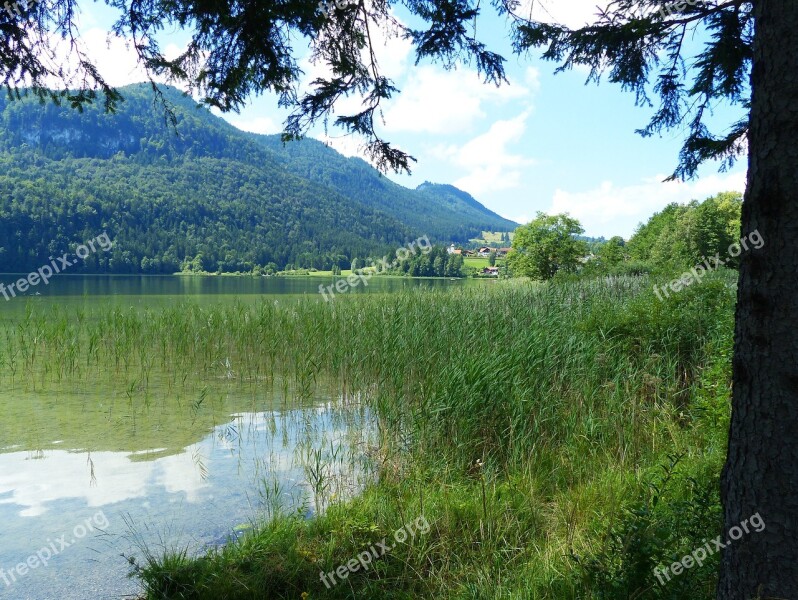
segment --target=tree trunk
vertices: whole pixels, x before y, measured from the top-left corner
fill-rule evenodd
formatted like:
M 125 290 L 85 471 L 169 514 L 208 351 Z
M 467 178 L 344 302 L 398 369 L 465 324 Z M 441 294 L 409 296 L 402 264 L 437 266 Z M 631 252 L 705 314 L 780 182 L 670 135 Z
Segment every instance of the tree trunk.
M 798 0 L 754 0 L 755 28 L 748 181 L 742 219 L 742 236 L 758 230 L 765 242 L 764 248 L 743 254 L 739 282 L 734 348 L 732 414 L 727 461 L 721 481 L 726 525 L 722 542 L 731 541 L 723 553 L 717 597 L 722 600 L 777 599 L 798 600 Z M 735 542 L 730 539 L 729 530 L 758 513 L 766 527 L 760 534 L 752 529 Z

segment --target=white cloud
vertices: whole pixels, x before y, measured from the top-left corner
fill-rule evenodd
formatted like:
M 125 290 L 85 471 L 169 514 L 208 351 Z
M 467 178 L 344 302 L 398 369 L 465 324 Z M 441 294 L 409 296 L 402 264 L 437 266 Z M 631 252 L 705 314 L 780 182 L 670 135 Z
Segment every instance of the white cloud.
M 413 44 L 410 40 L 403 37 L 389 27 L 376 27 L 371 23 L 370 28 L 371 36 L 381 75 L 395 80 L 403 76 L 411 65 L 411 57 L 413 50 Z
M 81 41 L 86 53 L 92 60 L 99 71 L 112 86 L 121 86 L 137 82 L 146 81 L 147 77 L 145 70 L 140 66 L 134 50 L 128 41 L 118 37 L 110 35 L 102 29 L 94 28 L 82 33 Z
M 500 120 L 493 123 L 487 132 L 476 137 L 460 147 L 454 145 L 434 147 L 431 151 L 436 157 L 469 172 L 453 184 L 478 197 L 484 193 L 516 188 L 521 184 L 523 169 L 534 165 L 536 160 L 511 152 L 508 147 L 522 139 L 526 128 L 526 122 L 530 113 L 526 111 L 510 120 Z
M 540 71 L 538 68 L 529 66 L 526 70 L 524 74 L 524 80 L 528 88 L 534 93 L 538 92 L 540 88 Z
M 556 23 L 572 28 L 579 28 L 597 21 L 598 5 L 606 6 L 610 0 L 587 0 L 523 0 L 515 12 L 517 15 L 534 20 L 549 23 Z
M 90 27 L 82 31 L 74 48 L 69 41 L 49 36 L 49 42 L 53 50 L 52 58 L 43 60 L 53 72 L 63 72 L 69 87 L 77 88 L 85 85 L 79 66 L 79 59 L 88 59 L 96 68 L 105 81 L 113 87 L 119 87 L 148 80 L 146 71 L 140 63 L 139 59 L 129 39 L 119 37 L 102 28 Z M 179 55 L 182 50 L 175 44 L 171 43 L 162 48 L 166 57 L 171 59 Z M 65 85 L 61 77 L 48 77 L 47 84 L 55 88 L 60 88 Z M 166 83 L 166 77 L 152 77 L 157 83 Z
M 413 43 L 401 35 L 401 30 L 397 28 L 403 22 L 391 10 L 391 18 L 396 24 L 389 23 L 375 24 L 373 20 L 369 22 L 369 35 L 377 59 L 380 75 L 393 79 L 400 77 L 405 73 L 410 63 L 410 56 L 413 50 Z M 309 55 L 302 59 L 300 66 L 306 75 L 305 80 L 312 80 L 319 76 L 327 78 L 331 75 L 331 71 L 326 63 L 322 62 L 311 63 Z M 368 49 L 364 48 L 361 52 L 361 58 L 368 63 L 369 57 Z
M 559 189 L 555 192 L 551 207 L 545 212 L 552 214 L 567 212 L 581 222 L 588 235 L 606 235 L 611 231 L 611 235 L 621 235 L 627 238 L 631 236 L 638 223 L 647 221 L 650 216 L 672 202 L 685 203 L 693 199 L 701 200 L 723 191 L 745 191 L 745 172 L 734 172 L 729 174 L 707 176 L 693 182 L 663 182 L 664 175 L 645 180 L 640 184 L 617 188 L 611 181 L 604 182 L 597 188 L 583 192 L 571 192 Z
M 395 82 L 403 78 L 409 67 L 413 46 L 411 41 L 400 36 L 394 26 L 390 25 L 378 26 L 371 21 L 369 31 L 375 54 L 377 59 L 379 74 Z M 311 91 L 310 83 L 317 79 L 330 79 L 333 75 L 332 69 L 328 63 L 320 60 L 313 62 L 310 54 L 303 57 L 299 62 L 300 69 L 304 72 L 299 81 L 300 95 Z M 362 109 L 362 96 L 354 94 L 337 100 L 334 114 L 353 114 Z M 367 66 L 370 60 L 368 49 L 364 48 L 361 52 L 361 58 Z M 400 22 L 394 14 L 393 18 Z
M 257 117 L 249 119 L 227 119 L 230 124 L 239 129 L 245 131 L 260 134 L 274 134 L 282 132 L 282 124 L 278 123 L 274 120 L 268 117 Z
M 363 156 L 360 150 L 364 143 L 363 138 L 353 135 L 337 135 L 331 136 L 327 135 L 315 136 L 320 141 L 328 145 L 341 154 L 348 157 L 357 156 Z
M 455 132 L 467 132 L 473 128 L 477 120 L 484 118 L 488 115 L 486 103 L 501 103 L 530 96 L 530 90 L 520 85 L 503 84 L 499 87 L 484 83 L 475 71 L 467 69 L 448 71 L 438 67 L 423 66 L 417 68 L 409 74 L 400 95 L 389 103 L 385 111 L 386 130 L 390 132 L 419 132 L 441 134 Z M 536 80 L 534 71 L 528 71 L 528 76 L 534 85 Z

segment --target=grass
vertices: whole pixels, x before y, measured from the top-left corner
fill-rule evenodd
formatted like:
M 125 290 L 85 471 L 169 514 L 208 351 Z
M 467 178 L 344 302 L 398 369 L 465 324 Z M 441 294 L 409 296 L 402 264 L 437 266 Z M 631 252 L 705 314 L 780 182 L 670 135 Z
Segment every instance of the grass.
M 713 537 L 720 526 L 716 490 L 727 420 L 734 292 L 730 277 L 720 273 L 660 303 L 646 278 L 620 278 L 541 285 L 515 281 L 451 292 L 411 291 L 390 295 L 346 297 L 330 304 L 308 299 L 294 303 L 203 307 L 185 305 L 154 312 L 107 310 L 74 321 L 59 314 L 28 314 L 23 322 L 6 329 L 0 359 L 6 376 L 41 386 L 63 377 L 85 381 L 105 370 L 145 387 L 153 371 L 173 374 L 175 386 L 186 372 L 201 377 L 233 377 L 248 387 L 291 385 L 294 394 L 310 397 L 322 376 L 337 381 L 346 395 L 366 404 L 375 414 L 379 447 L 370 451 L 377 477 L 358 498 L 330 503 L 325 513 L 309 521 L 303 514 L 282 514 L 227 546 L 202 557 L 143 555 L 133 566 L 148 599 L 353 598 L 686 598 L 710 598 L 715 573 L 709 564 L 664 589 L 657 586 L 651 568 L 694 547 L 695 539 Z M 423 514 L 431 530 L 398 545 L 369 568 L 328 589 L 319 579 Z
M 466 271 L 469 269 L 474 269 L 480 272 L 485 268 L 490 266 L 489 258 L 485 257 L 464 257 L 464 267 Z M 496 266 L 502 266 L 504 263 L 504 259 L 497 259 L 495 265 Z
M 489 266 L 489 258 L 473 257 L 464 257 L 464 268 L 472 268 L 481 270 Z M 500 264 L 500 261 L 497 261 L 497 264 Z
M 510 242 L 503 242 L 502 237 L 504 232 L 489 232 L 483 231 L 480 238 L 476 238 L 469 241 L 487 245 L 495 245 L 510 246 Z M 514 232 L 509 232 L 510 240 L 514 237 Z

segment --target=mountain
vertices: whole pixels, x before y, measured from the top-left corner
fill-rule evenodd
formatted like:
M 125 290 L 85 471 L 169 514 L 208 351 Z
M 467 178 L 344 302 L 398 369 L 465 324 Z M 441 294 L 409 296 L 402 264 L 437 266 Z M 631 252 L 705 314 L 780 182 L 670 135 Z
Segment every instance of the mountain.
M 414 190 L 403 187 L 389 180 L 360 158 L 347 158 L 319 141 L 308 139 L 297 142 L 283 143 L 278 135 L 270 136 L 252 134 L 252 139 L 273 151 L 291 172 L 356 200 L 361 204 L 387 213 L 416 230 L 442 241 L 466 242 L 482 231 L 513 231 L 518 224 L 503 218 L 486 208 L 467 193 L 452 186 L 424 183 Z
M 481 230 L 510 230 L 516 227 L 455 187 L 424 184 L 414 191 L 393 183 L 359 158 L 346 158 L 321 143 L 310 139 L 283 145 L 278 137 L 241 132 L 172 88 L 161 88 L 175 118 L 173 127 L 148 86 L 141 84 L 121 88 L 125 101 L 115 114 L 105 114 L 99 106 L 81 111 L 25 99 L 0 103 L 0 271 L 30 271 L 104 232 L 115 242 L 112 251 L 93 253 L 72 270 L 120 273 L 170 273 L 185 267 L 210 271 L 249 271 L 256 267 L 347 267 L 353 258 L 382 255 L 425 234 L 438 242 L 463 241 Z

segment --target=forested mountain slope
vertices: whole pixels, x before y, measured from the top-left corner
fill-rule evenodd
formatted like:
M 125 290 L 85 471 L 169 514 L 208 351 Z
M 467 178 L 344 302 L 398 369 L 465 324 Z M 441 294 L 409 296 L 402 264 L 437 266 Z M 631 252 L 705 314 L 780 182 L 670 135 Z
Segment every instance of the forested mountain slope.
M 516 225 L 499 217 L 456 188 L 426 185 L 412 191 L 395 184 L 361 160 L 345 157 L 312 139 L 283 146 L 278 136 L 262 136 L 241 132 L 170 87 L 163 90 L 177 122 L 174 127 L 167 123 L 163 106 L 154 102 L 151 90 L 143 84 L 121 88 L 125 101 L 116 114 L 105 114 L 100 106 L 81 111 L 26 99 L 16 101 L 0 98 L 0 271 L 29 271 L 104 231 L 116 242 L 112 252 L 93 254 L 76 271 L 125 273 L 177 271 L 187 262 L 208 271 L 248 271 L 257 266 L 330 268 L 334 264 L 347 268 L 352 258 L 379 255 L 424 234 L 439 241 L 462 240 L 482 230 L 512 229 Z

